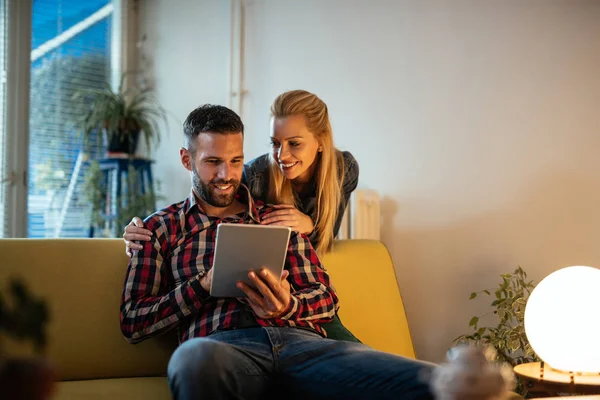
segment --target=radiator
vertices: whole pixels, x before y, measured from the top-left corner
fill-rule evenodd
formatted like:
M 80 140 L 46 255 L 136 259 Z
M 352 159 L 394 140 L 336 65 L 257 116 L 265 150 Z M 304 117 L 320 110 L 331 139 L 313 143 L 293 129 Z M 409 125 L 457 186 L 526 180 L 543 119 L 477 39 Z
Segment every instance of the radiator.
M 340 239 L 369 239 L 380 240 L 380 201 L 378 193 L 373 190 L 359 189 L 354 191 L 350 199 L 349 205 L 346 210 L 337 238 Z

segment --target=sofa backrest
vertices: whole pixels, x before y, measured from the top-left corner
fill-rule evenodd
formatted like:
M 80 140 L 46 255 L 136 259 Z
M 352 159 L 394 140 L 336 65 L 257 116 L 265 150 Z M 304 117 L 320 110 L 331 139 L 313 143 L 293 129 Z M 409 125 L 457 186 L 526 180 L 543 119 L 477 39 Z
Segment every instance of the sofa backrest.
M 388 250 L 382 242 L 373 240 L 335 240 L 332 251 L 324 256 L 322 260 L 331 277 L 340 301 L 339 315 L 342 322 L 359 340 L 375 349 L 413 358 L 415 354 L 404 306 L 399 289 L 393 263 Z
M 168 334 L 158 340 L 150 340 L 134 345 L 127 343 L 119 329 L 119 305 L 128 261 L 122 240 L 110 239 L 1 239 L 0 244 L 0 280 L 3 294 L 9 277 L 22 277 L 33 294 L 46 300 L 50 310 L 50 321 L 48 327 L 48 344 L 45 355 L 55 364 L 60 380 L 144 376 L 158 376 L 166 373 L 166 364 L 176 345 L 175 334 Z
M 45 353 L 55 365 L 61 380 L 165 375 L 169 358 L 176 346 L 174 331 L 132 346 L 126 342 L 119 329 L 119 305 L 128 259 L 124 252 L 123 240 L 117 239 L 0 239 L 0 290 L 5 294 L 9 277 L 22 277 L 34 295 L 46 300 L 51 313 L 48 328 L 49 342 Z M 323 258 L 323 263 L 329 272 L 340 299 L 341 308 L 339 315 L 343 322 L 360 340 L 374 348 L 414 358 L 414 351 L 392 261 L 386 248 L 381 242 L 364 240 L 335 241 L 333 251 Z

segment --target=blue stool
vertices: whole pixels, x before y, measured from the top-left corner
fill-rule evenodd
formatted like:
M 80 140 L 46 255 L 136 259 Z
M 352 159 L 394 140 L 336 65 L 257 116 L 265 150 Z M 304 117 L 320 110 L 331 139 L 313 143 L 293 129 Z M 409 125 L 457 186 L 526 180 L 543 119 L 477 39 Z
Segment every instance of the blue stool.
M 119 208 L 126 206 L 128 195 L 128 190 L 132 189 L 141 195 L 154 191 L 152 173 L 151 168 L 152 160 L 141 158 L 130 158 L 110 157 L 98 160 L 100 170 L 102 171 L 104 184 L 107 189 L 106 194 L 106 202 L 103 207 L 105 220 L 112 226 L 118 215 Z M 136 182 L 131 182 L 128 186 L 130 168 L 132 168 L 136 175 Z M 89 237 L 94 237 L 94 227 L 91 225 Z M 120 230 L 124 228 L 111 226 L 111 228 Z M 156 204 L 153 204 L 153 210 Z

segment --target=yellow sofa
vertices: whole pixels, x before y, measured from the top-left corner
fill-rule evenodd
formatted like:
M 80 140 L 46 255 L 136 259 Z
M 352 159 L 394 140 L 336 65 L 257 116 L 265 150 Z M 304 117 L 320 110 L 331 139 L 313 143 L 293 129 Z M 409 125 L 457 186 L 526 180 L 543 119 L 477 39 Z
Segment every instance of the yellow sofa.
M 122 239 L 0 239 L 0 290 L 5 290 L 10 276 L 23 278 L 31 291 L 46 300 L 50 308 L 51 318 L 48 328 L 49 341 L 45 355 L 55 365 L 60 381 L 55 399 L 170 399 L 166 375 L 167 361 L 176 346 L 175 335 L 171 333 L 134 345 L 128 344 L 122 336 L 119 327 L 119 304 L 127 263 Z M 336 241 L 333 251 L 324 257 L 323 262 L 330 273 L 340 299 L 341 308 L 339 314 L 345 325 L 363 342 L 377 349 L 414 358 L 415 354 L 391 258 L 382 242 L 362 240 Z M 17 353 L 19 345 L 7 349 Z

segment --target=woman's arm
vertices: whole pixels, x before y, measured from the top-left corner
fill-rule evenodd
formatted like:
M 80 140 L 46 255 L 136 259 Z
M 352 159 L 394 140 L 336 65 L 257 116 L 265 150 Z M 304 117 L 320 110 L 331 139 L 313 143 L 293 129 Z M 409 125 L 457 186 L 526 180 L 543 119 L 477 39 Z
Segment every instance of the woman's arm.
M 293 205 L 280 204 L 273 205 L 274 211 L 263 217 L 261 223 L 265 225 L 277 225 L 288 226 L 297 232 L 308 235 L 312 233 L 314 228 L 314 222 L 311 216 L 305 214 L 300 211 Z M 269 155 L 265 154 L 252 160 L 245 165 L 242 183 L 247 184 L 253 199 L 267 202 L 269 187 Z
M 272 205 L 275 211 L 270 212 L 266 216 L 262 218 L 261 223 L 263 225 L 277 225 L 290 227 L 292 230 L 301 234 L 310 235 L 314 230 L 314 222 L 311 217 L 298 210 L 295 206 L 291 205 L 282 204 L 280 205 Z

